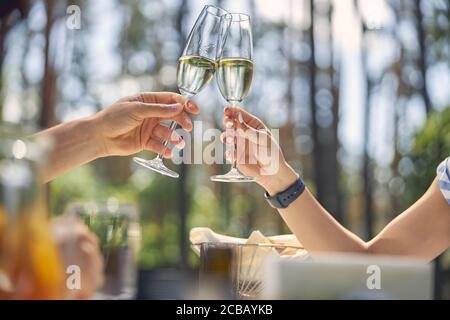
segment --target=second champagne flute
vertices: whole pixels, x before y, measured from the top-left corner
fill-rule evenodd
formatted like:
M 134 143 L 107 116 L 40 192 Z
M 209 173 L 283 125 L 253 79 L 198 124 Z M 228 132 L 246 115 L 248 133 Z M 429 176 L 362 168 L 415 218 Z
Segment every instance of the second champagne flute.
M 231 22 L 228 30 L 226 39 L 223 44 L 223 48 L 218 50 L 217 74 L 216 76 L 219 89 L 222 95 L 232 107 L 236 107 L 247 95 L 250 89 L 253 77 L 253 63 L 252 61 L 253 47 L 251 25 L 249 15 L 238 13 L 231 14 Z M 228 173 L 211 177 L 211 181 L 222 182 L 250 182 L 255 181 L 255 178 L 241 174 L 237 168 L 236 155 L 233 159 L 232 168 Z M 234 151 L 235 155 L 238 152 Z
M 203 9 L 196 21 L 195 25 L 191 31 L 181 57 L 178 62 L 177 73 L 177 84 L 182 96 L 187 99 L 192 97 L 201 91 L 212 79 L 216 69 L 216 65 L 217 47 L 221 46 L 221 42 L 226 34 L 231 18 L 225 10 L 211 5 L 207 5 Z M 164 149 L 155 159 L 149 160 L 142 159 L 137 157 L 133 158 L 135 162 L 147 168 L 167 176 L 178 178 L 179 174 L 166 167 L 163 162 L 163 156 L 168 146 L 168 141 L 163 141 Z M 173 131 L 177 125 L 176 121 L 170 124 L 170 130 Z

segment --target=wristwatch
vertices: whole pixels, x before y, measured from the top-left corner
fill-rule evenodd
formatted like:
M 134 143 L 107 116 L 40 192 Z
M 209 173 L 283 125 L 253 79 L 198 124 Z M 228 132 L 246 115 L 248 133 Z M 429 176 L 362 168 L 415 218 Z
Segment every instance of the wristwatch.
M 305 189 L 305 185 L 299 177 L 296 182 L 285 190 L 271 197 L 266 191 L 264 195 L 265 198 L 272 207 L 278 209 L 282 208 L 285 209 L 303 193 Z

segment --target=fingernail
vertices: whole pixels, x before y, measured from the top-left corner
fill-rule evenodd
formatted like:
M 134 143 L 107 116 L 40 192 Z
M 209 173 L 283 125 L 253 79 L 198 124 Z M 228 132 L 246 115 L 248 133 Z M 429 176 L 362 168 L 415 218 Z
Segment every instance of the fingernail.
M 191 110 L 192 110 L 196 107 L 194 107 L 194 103 L 193 102 L 189 100 L 187 103 L 187 108 Z
M 226 124 L 226 128 L 229 129 L 233 128 L 234 124 L 233 121 L 227 121 Z

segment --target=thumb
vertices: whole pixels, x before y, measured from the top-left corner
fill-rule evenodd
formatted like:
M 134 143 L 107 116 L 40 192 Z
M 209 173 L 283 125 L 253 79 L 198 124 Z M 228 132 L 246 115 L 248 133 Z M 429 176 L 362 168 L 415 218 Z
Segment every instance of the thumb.
M 183 107 L 180 103 L 170 104 L 158 104 L 139 102 L 134 102 L 134 112 L 138 117 L 145 118 L 150 118 L 154 117 L 161 118 L 171 118 L 183 112 Z

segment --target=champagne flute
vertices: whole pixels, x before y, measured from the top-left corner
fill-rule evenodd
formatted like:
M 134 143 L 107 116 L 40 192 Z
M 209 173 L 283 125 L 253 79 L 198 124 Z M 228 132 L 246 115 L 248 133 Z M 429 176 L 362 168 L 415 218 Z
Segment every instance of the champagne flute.
M 222 46 L 221 42 L 225 37 L 231 18 L 225 10 L 212 5 L 207 5 L 203 9 L 197 19 L 191 31 L 181 57 L 178 62 L 177 73 L 177 85 L 182 96 L 187 99 L 191 98 L 201 91 L 212 79 L 216 69 L 216 64 L 217 48 Z M 168 147 L 168 141 L 164 141 L 164 150 L 152 160 L 147 160 L 136 157 L 132 159 L 137 163 L 147 168 L 169 177 L 178 178 L 179 174 L 167 168 L 163 162 L 163 155 Z M 169 127 L 171 131 L 175 130 L 177 123 L 173 121 Z
M 217 68 L 217 72 L 216 76 L 219 89 L 222 95 L 232 107 L 236 107 L 247 95 L 251 86 L 253 75 L 253 69 L 252 54 L 253 49 L 251 25 L 249 15 L 237 13 L 231 14 L 231 22 L 222 48 L 218 50 Z M 250 182 L 255 181 L 255 177 L 246 176 L 239 172 L 237 168 L 236 155 L 233 159 L 232 168 L 228 173 L 211 177 L 211 181 L 222 182 Z M 238 120 L 242 122 L 241 114 Z

